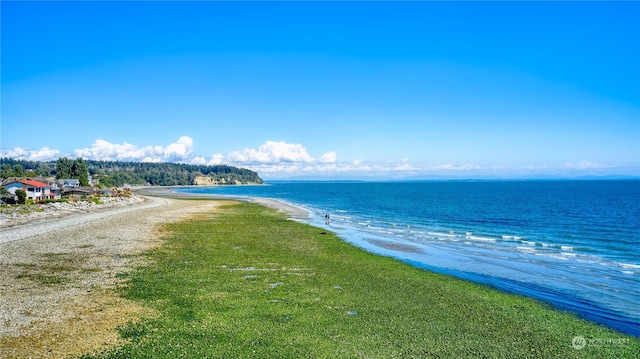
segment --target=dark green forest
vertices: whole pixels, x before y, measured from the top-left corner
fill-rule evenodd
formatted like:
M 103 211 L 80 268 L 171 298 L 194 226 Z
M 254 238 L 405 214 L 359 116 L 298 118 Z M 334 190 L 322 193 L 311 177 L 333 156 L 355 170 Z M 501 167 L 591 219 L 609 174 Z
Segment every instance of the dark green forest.
M 153 163 L 85 160 L 79 159 L 73 160 L 62 158 L 57 161 L 51 161 L 45 162 L 20 160 L 8 158 L 0 158 L 0 178 L 19 177 L 45 177 L 68 178 L 75 171 L 71 168 L 86 168 L 88 172 L 101 187 L 110 187 L 128 185 L 152 185 L 163 186 L 209 184 L 262 184 L 263 182 L 256 172 L 246 169 L 225 165 L 208 166 L 171 163 Z

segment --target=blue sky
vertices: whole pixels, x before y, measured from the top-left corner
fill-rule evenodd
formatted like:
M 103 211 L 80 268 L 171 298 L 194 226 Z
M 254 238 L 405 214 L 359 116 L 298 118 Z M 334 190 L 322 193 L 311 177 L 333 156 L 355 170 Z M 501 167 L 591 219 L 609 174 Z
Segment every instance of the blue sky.
M 21 2 L 1 1 L 1 155 L 43 161 L 63 156 L 102 160 L 161 161 L 207 164 L 228 164 L 254 169 L 265 179 L 292 178 L 428 178 L 439 176 L 456 178 L 606 175 L 640 175 L 640 2 Z

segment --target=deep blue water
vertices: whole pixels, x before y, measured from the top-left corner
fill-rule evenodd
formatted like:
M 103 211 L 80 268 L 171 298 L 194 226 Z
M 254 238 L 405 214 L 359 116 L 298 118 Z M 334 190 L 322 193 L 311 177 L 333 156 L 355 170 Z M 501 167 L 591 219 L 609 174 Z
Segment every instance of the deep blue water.
M 181 188 L 180 192 L 247 197 L 263 197 L 276 199 L 305 208 L 311 213 L 310 224 L 325 228 L 324 214 L 331 215 L 330 229 L 349 242 L 378 254 L 392 256 L 418 267 L 463 278 L 548 302 L 561 309 L 573 311 L 586 318 L 636 336 L 640 336 L 640 181 L 481 181 L 477 182 L 276 182 L 261 186 L 232 186 Z

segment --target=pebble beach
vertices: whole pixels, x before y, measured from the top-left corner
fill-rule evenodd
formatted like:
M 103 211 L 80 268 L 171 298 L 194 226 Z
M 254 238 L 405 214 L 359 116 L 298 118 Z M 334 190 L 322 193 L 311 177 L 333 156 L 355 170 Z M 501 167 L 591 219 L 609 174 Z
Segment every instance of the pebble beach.
M 143 309 L 118 297 L 114 289 L 127 280 L 120 275 L 143 263 L 136 255 L 157 245 L 162 224 L 178 221 L 194 213 L 213 210 L 221 201 L 181 201 L 163 198 L 133 196 L 127 199 L 100 204 L 81 203 L 72 205 L 61 203 L 44 205 L 40 211 L 27 213 L 3 214 L 0 230 L 0 269 L 3 273 L 0 283 L 0 358 L 58 358 L 95 352 L 120 340 L 115 328 L 136 317 Z

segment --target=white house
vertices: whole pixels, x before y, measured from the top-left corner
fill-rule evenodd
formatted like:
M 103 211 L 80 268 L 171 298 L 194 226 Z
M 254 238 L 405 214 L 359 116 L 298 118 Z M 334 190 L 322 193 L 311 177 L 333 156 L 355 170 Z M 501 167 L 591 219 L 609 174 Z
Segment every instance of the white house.
M 7 189 L 7 191 L 15 196 L 15 192 L 19 189 L 25 191 L 27 196 L 27 199 L 31 199 L 37 202 L 44 199 L 55 199 L 55 195 L 51 191 L 51 186 L 44 183 L 33 180 L 25 179 L 17 179 L 2 186 Z

